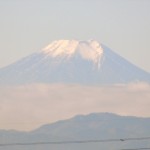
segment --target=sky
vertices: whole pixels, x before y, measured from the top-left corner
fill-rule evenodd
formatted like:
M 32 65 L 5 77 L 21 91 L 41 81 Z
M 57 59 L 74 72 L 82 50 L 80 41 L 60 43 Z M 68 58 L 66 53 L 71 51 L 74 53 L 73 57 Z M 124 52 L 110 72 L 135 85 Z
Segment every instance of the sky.
M 41 49 L 50 43 L 55 40 L 64 39 L 70 39 L 85 40 L 94 39 L 99 41 L 109 47 L 116 52 L 131 62 L 142 68 L 150 73 L 150 58 L 149 60 L 150 52 L 150 46 L 149 42 L 150 36 L 150 0 L 21 0 L 1 0 L 0 5 L 0 67 L 3 67 L 23 57 L 28 55 Z

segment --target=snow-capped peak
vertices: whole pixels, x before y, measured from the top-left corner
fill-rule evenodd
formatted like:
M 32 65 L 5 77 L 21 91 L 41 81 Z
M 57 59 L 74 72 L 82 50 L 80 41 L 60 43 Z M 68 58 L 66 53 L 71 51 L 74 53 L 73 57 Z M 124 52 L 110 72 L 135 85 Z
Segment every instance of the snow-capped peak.
M 63 54 L 70 55 L 74 53 L 79 43 L 78 41 L 74 40 L 57 40 L 59 41 L 55 41 L 53 42 L 43 49 L 43 52 L 48 54 L 53 57 L 55 57 Z
M 142 82 L 146 82 L 150 83 L 150 74 L 137 67 L 115 53 L 104 45 L 94 40 L 85 41 L 69 40 L 58 40 L 60 41 L 55 41 L 42 50 L 38 52 L 28 56 L 8 66 L 0 69 L 0 85 L 6 85 L 29 84 L 34 84 L 43 83 L 50 84 L 57 83 L 70 84 L 93 85 L 105 85 L 133 83 Z
M 94 40 L 85 41 L 69 40 L 58 40 L 53 42 L 42 50 L 42 52 L 52 57 L 63 56 L 71 57 L 73 55 L 77 52 L 81 55 L 82 58 L 87 59 L 93 61 L 95 62 L 93 63 L 97 63 L 99 62 L 101 57 L 103 53 L 103 49 L 100 44 L 100 43 Z

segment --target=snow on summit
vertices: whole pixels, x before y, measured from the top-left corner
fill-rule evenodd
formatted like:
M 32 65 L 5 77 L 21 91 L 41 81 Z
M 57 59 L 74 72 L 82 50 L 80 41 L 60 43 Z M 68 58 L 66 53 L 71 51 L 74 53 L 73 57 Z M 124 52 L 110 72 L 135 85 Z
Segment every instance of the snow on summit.
M 99 62 L 101 57 L 103 53 L 103 49 L 100 44 L 100 43 L 94 40 L 85 41 L 69 40 L 58 40 L 53 42 L 42 50 L 42 52 L 52 57 L 63 56 L 65 56 L 70 57 L 76 53 L 79 53 L 82 58 L 85 59 L 93 61 L 94 63 L 98 63 Z
M 53 42 L 45 48 L 44 47 L 43 52 L 48 54 L 54 57 L 64 54 L 69 55 L 73 54 L 77 47 L 79 42 L 74 40 L 57 40 L 59 41 L 55 41 Z

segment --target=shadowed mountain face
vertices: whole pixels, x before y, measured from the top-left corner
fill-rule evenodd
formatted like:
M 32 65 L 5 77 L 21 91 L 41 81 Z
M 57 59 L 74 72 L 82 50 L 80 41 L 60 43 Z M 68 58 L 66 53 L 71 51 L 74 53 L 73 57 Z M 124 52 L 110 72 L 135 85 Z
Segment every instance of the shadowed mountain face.
M 144 118 L 119 116 L 114 114 L 104 113 L 98 113 L 96 114 L 92 114 L 84 116 L 80 115 L 70 119 L 56 122 L 56 123 L 45 125 L 33 131 L 29 132 L 6 131 L 0 131 L 0 139 L 1 143 L 9 143 L 14 142 L 16 143 L 21 142 L 25 143 L 26 142 L 50 142 L 69 141 L 92 140 L 114 139 L 131 138 L 135 138 L 146 137 L 150 136 L 150 118 Z M 149 147 L 150 145 L 149 140 L 140 140 L 134 141 L 130 140 L 132 141 L 108 142 L 97 143 L 71 144 L 42 145 L 18 146 L 4 147 L 0 147 L 0 150 L 4 149 L 7 150 L 17 150 L 21 149 L 26 150 L 44 150 L 52 148 L 54 150 L 77 150 L 75 149 L 89 150 L 93 148 L 96 150 L 103 149 L 112 150 L 130 148 Z
M 55 41 L 42 50 L 38 52 L 24 58 L 20 60 L 15 63 L 8 66 L 0 69 L 0 84 L 15 84 L 38 83 L 73 83 L 89 85 L 105 85 L 125 83 L 142 81 L 143 82 L 150 82 L 150 74 L 135 66 L 124 59 L 105 46 L 93 40 L 89 41 L 64 40 L 63 40 Z
M 51 134 L 57 136 L 61 135 L 65 137 L 65 136 L 73 138 L 75 137 L 78 139 L 100 139 L 112 137 L 112 138 L 125 137 L 134 137 L 138 132 L 138 135 L 148 135 L 150 134 L 150 118 L 146 118 L 128 117 L 119 116 L 114 114 L 106 113 L 101 113 L 93 114 L 95 113 L 89 115 L 85 115 L 87 116 L 81 115 L 77 116 L 71 119 L 57 122 L 53 124 L 45 125 L 34 131 L 32 132 L 34 133 Z

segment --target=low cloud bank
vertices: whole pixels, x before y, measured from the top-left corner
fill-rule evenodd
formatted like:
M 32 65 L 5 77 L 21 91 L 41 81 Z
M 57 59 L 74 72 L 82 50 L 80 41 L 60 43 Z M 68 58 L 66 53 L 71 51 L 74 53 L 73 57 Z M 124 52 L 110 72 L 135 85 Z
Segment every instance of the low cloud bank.
M 27 130 L 31 130 L 36 128 L 43 124 L 51 123 L 58 120 L 66 119 L 78 114 L 88 114 L 94 112 L 109 112 L 116 113 L 122 115 L 130 115 L 135 116 L 150 117 L 150 85 L 145 83 L 138 83 L 136 84 L 120 85 L 99 87 L 75 85 L 54 84 L 50 85 L 42 84 L 21 86 L 9 87 L 0 87 L 0 129 L 8 129 Z

